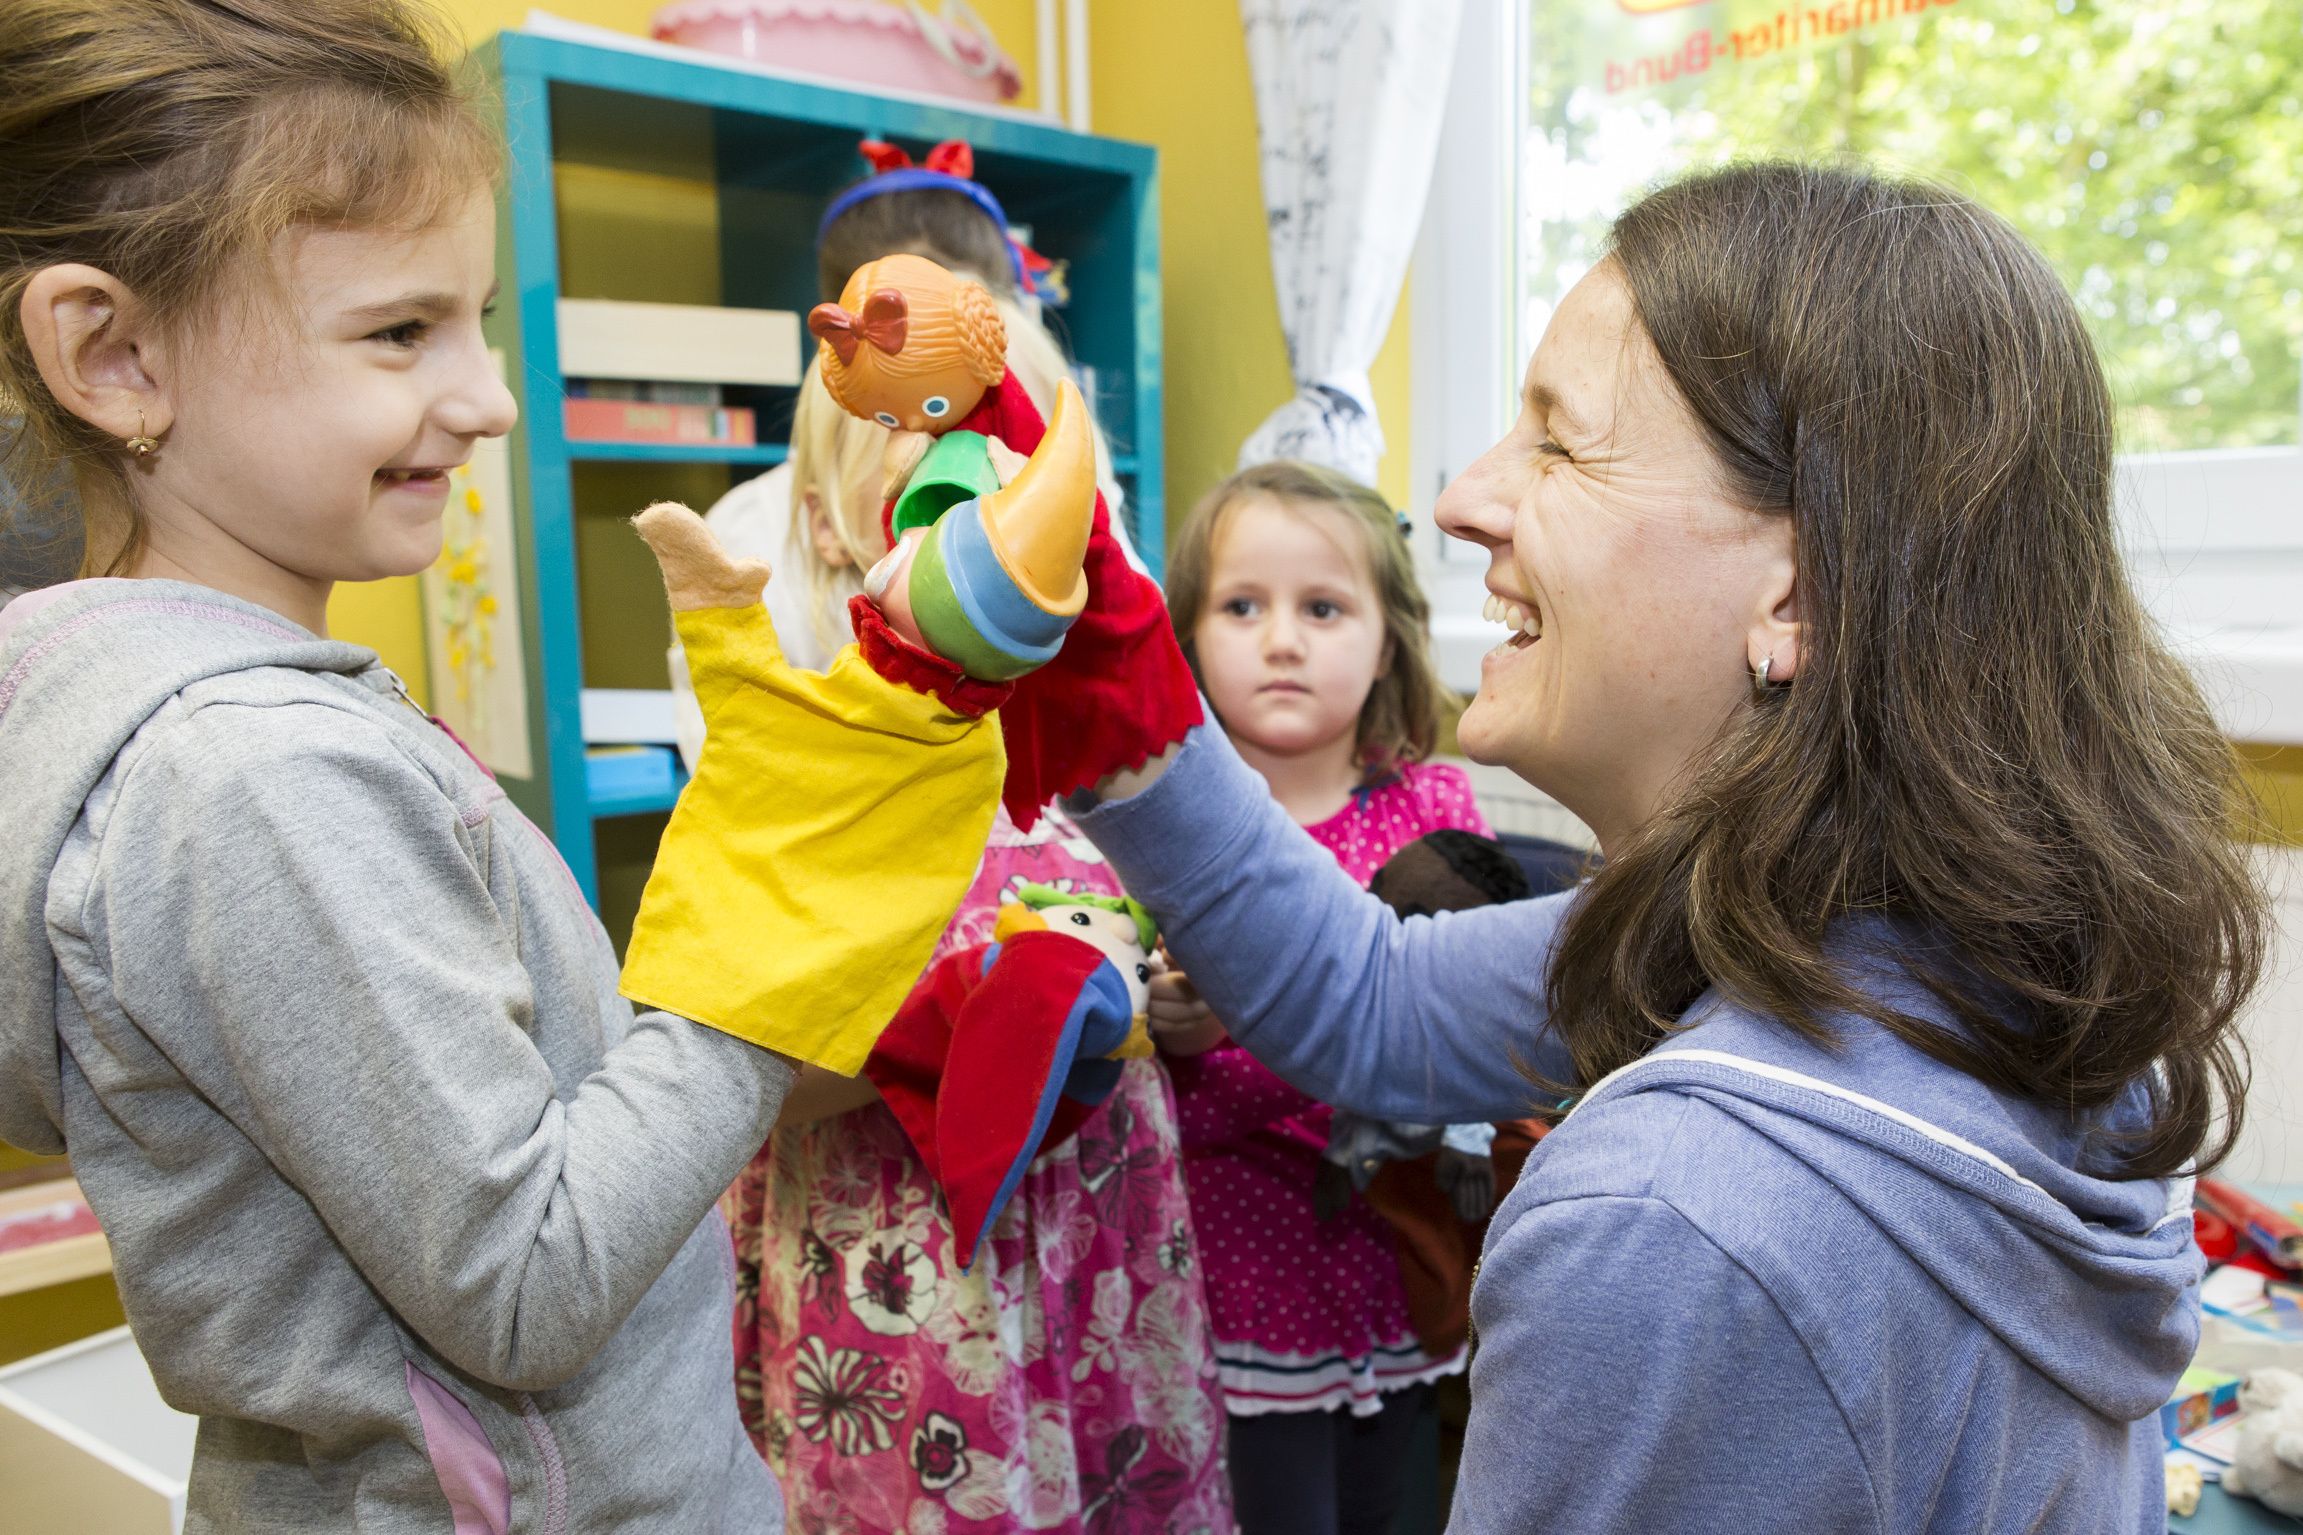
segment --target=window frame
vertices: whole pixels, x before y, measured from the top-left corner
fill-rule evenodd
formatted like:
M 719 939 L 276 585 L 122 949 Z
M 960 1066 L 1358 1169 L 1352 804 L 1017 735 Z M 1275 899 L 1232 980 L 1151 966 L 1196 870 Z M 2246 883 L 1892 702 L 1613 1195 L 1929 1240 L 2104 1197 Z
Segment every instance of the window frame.
M 1496 324 L 1494 294 L 1518 306 L 1522 229 L 1518 199 L 1529 39 L 1523 0 L 1465 0 L 1455 71 L 1410 279 L 1411 341 L 1410 505 L 1418 570 L 1434 608 L 1434 641 L 1443 679 L 1466 694 L 1477 686 L 1479 657 L 1505 634 L 1483 618 L 1485 555 L 1440 533 L 1431 516 L 1439 492 L 1509 429 L 1525 355 L 1511 356 L 1517 323 Z M 2145 602 L 2202 683 L 2226 732 L 2237 740 L 2303 744 L 2303 388 L 2299 388 L 2297 446 L 2121 455 L 2116 497 L 2124 548 Z

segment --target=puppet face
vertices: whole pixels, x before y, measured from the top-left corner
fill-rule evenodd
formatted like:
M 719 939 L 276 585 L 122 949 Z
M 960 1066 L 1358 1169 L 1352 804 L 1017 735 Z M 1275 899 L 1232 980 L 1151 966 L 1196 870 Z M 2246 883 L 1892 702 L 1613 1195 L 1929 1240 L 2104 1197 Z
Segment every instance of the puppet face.
M 986 289 L 918 256 L 893 255 L 866 264 L 852 275 L 838 303 L 819 305 L 809 316 L 809 328 L 822 344 L 822 377 L 833 398 L 847 411 L 895 431 L 936 434 L 956 426 L 1005 375 L 1005 327 Z
M 1136 922 L 1129 915 L 1086 905 L 1059 905 L 1042 908 L 1038 913 L 1050 930 L 1070 935 L 1099 949 L 1119 970 L 1127 986 L 1135 1017 L 1145 1016 L 1151 970 L 1149 955 L 1142 945 Z

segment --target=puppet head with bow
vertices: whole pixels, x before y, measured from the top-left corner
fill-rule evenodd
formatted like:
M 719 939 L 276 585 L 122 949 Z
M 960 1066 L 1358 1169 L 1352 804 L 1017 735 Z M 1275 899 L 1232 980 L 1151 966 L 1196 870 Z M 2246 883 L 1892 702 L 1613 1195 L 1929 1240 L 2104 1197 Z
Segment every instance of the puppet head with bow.
M 1005 375 L 1006 331 L 994 302 L 985 288 L 917 255 L 898 254 L 864 264 L 850 278 L 838 303 L 818 305 L 809 315 L 809 329 L 821 343 L 822 376 L 830 394 L 846 411 L 897 431 L 939 434 L 963 420 Z

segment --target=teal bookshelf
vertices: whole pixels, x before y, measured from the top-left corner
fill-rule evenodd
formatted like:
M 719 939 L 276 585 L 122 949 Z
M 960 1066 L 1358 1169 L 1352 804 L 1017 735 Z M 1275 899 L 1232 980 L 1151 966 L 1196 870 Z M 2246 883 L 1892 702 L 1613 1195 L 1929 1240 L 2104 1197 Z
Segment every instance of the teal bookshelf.
M 620 522 L 659 494 L 699 502 L 785 458 L 793 390 L 757 389 L 729 395 L 757 412 L 760 442 L 750 447 L 570 442 L 563 431 L 557 308 L 572 263 L 604 254 L 579 243 L 615 239 L 624 268 L 645 271 L 649 237 L 644 227 L 586 234 L 561 205 L 560 182 L 573 167 L 706 191 L 716 226 L 720 304 L 802 311 L 817 301 L 813 235 L 828 199 L 865 170 L 855 144 L 870 135 L 920 150 L 956 137 L 975 146 L 978 174 L 1043 252 L 1069 262 L 1071 302 L 1056 314 L 1058 331 L 1095 380 L 1097 409 L 1126 492 L 1129 531 L 1157 573 L 1164 533 L 1156 151 L 1142 145 L 1070 132 L 1048 123 L 731 68 L 713 61 L 506 30 L 481 48 L 480 61 L 494 83 L 511 157 L 499 199 L 498 261 L 501 295 L 489 339 L 503 351 L 522 417 L 511 444 L 533 778 L 505 778 L 506 791 L 553 839 L 585 894 L 619 932 L 653 842 L 643 818 L 669 810 L 670 795 L 594 799 L 588 794 L 578 701 L 585 686 L 664 686 L 667 631 L 652 562 Z M 605 890 L 600 838 L 612 824 L 620 887 Z M 653 299 L 659 292 L 585 292 L 568 296 Z

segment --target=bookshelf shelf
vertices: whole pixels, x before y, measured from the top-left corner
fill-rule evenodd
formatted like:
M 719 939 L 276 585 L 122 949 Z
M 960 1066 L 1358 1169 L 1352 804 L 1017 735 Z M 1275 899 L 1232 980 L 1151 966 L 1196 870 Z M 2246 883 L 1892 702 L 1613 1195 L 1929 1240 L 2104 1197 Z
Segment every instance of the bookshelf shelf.
M 579 462 L 774 465 L 786 461 L 789 447 L 781 442 L 747 445 L 647 443 L 573 440 L 568 443 L 569 459 Z
M 670 795 L 595 799 L 589 795 L 578 698 L 585 687 L 662 688 L 668 618 L 654 565 L 619 521 L 655 498 L 705 507 L 739 480 L 784 462 L 787 447 L 569 441 L 565 433 L 557 307 L 563 297 L 692 303 L 803 313 L 818 300 L 813 238 L 823 206 L 866 169 L 855 147 L 865 136 L 892 139 L 918 153 L 944 138 L 971 141 L 979 174 L 1042 251 L 1069 262 L 1071 298 L 1062 322 L 1074 355 L 1095 377 L 1099 414 L 1127 487 L 1126 521 L 1156 575 L 1165 540 L 1157 153 L 1148 146 L 1072 132 L 1046 121 L 729 67 L 708 57 L 507 29 L 478 54 L 494 81 L 512 158 L 499 197 L 498 273 L 506 300 L 489 326 L 522 411 L 510 444 L 532 776 L 502 775 L 508 794 L 549 834 L 614 934 L 623 931 L 654 845 L 646 824 L 622 819 L 670 807 Z M 755 409 L 763 440 L 787 431 L 793 395 L 786 389 L 730 397 Z M 609 822 L 614 867 L 603 873 L 597 829 Z
M 686 775 L 681 773 L 671 790 L 624 794 L 614 793 L 591 794 L 588 798 L 589 814 L 596 819 L 632 815 L 669 812 L 686 782 Z

